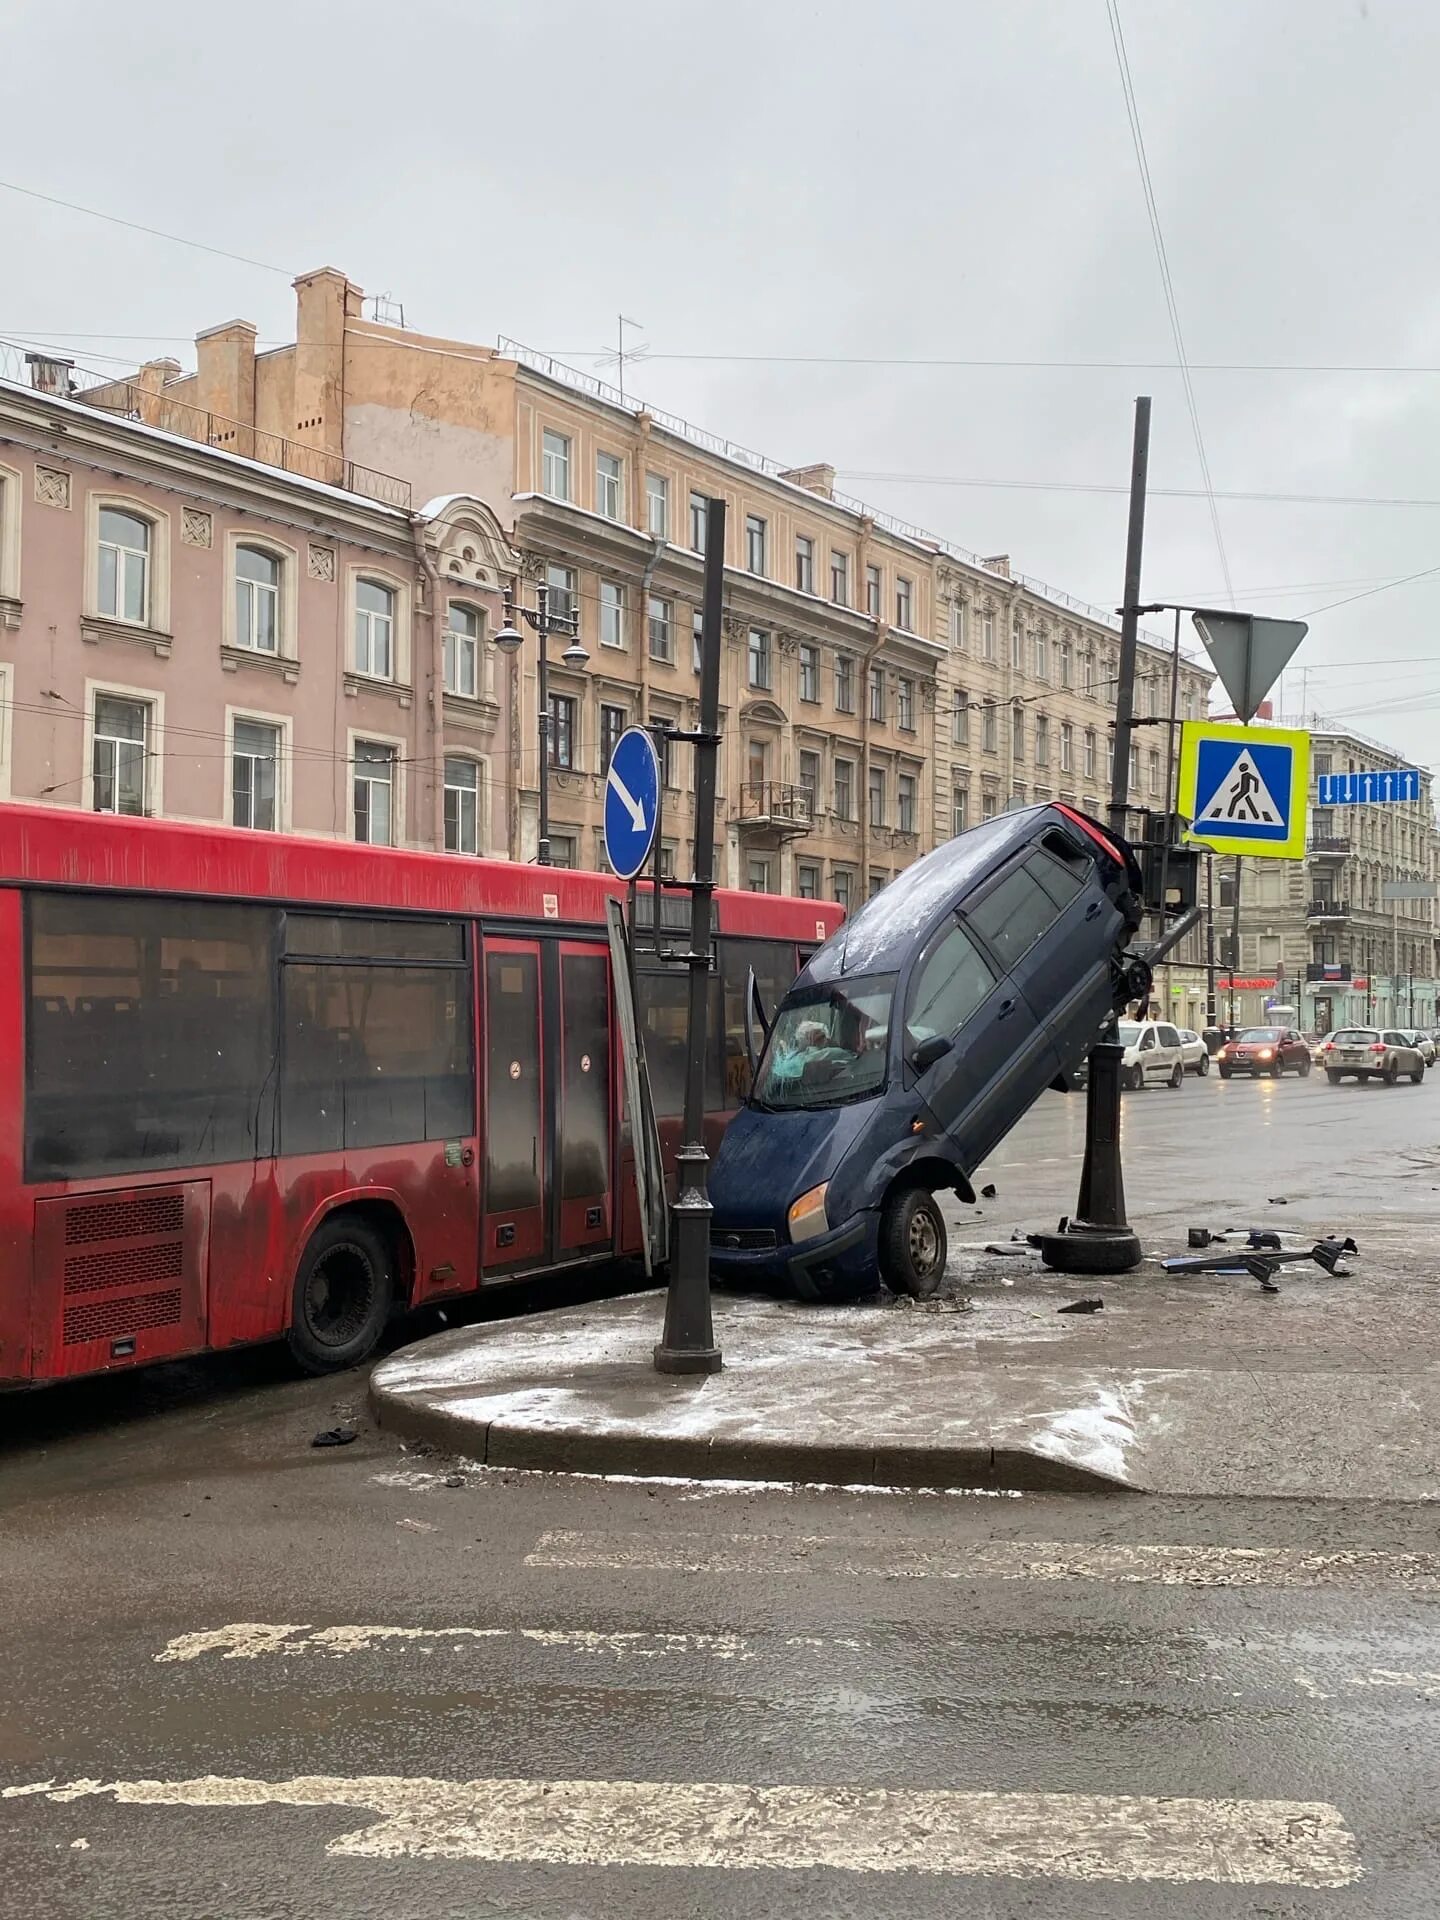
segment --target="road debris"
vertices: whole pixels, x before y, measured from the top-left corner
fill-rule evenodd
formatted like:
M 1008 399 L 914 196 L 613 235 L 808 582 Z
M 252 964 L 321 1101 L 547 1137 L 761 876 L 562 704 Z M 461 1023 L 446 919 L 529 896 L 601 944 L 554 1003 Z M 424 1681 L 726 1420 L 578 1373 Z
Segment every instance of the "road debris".
M 1058 1307 L 1057 1312 L 1063 1314 L 1090 1314 L 1103 1310 L 1103 1299 L 1099 1297 L 1088 1297 Z
M 995 1184 L 991 1183 L 982 1187 L 981 1192 L 981 1197 L 987 1199 L 994 1199 L 998 1197 L 998 1189 Z
M 339 1447 L 350 1444 L 358 1438 L 358 1430 L 351 1428 L 338 1426 L 317 1433 L 312 1437 L 311 1446 L 315 1448 Z

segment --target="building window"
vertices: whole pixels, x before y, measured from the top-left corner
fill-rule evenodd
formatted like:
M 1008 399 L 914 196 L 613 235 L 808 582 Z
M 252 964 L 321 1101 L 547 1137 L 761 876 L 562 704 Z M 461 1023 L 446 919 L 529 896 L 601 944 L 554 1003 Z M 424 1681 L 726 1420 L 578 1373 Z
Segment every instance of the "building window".
M 1073 727 L 1069 722 L 1061 723 L 1059 736 L 1060 744 L 1060 772 L 1073 772 Z
M 853 896 L 853 875 L 850 870 L 839 867 L 833 867 L 831 889 L 835 901 L 841 908 L 843 914 L 848 915 L 851 908 Z
M 914 682 L 907 678 L 896 678 L 896 723 L 898 730 L 911 732 L 915 730 L 914 695 Z
M 1158 795 L 1160 791 L 1160 756 L 1158 750 L 1151 750 L 1148 754 L 1148 765 L 1147 770 L 1149 794 L 1153 797 Z
M 830 557 L 830 597 L 833 604 L 848 608 L 850 601 L 849 556 L 839 550 L 832 550 Z
M 1050 723 L 1045 715 L 1037 715 L 1035 725 L 1035 763 L 1037 767 L 1047 766 L 1049 762 L 1049 751 Z
M 575 732 L 576 702 L 573 696 L 551 693 L 549 697 L 549 766 L 561 770 L 574 770 L 576 765 L 575 749 L 576 745 Z
M 874 618 L 880 618 L 882 607 L 882 575 L 880 567 L 873 565 L 867 565 L 865 574 L 866 580 L 866 612 Z
M 1042 630 L 1037 630 L 1033 637 L 1034 662 L 1035 677 L 1040 680 L 1049 680 L 1049 644 L 1048 635 Z
M 542 490 L 547 496 L 564 501 L 570 500 L 571 438 L 547 428 L 543 433 L 542 474 Z
M 577 837 L 572 833 L 552 832 L 549 840 L 551 865 L 557 869 L 572 870 L 577 866 Z
M 615 746 L 627 725 L 627 713 L 625 707 L 603 703 L 600 708 L 600 774 L 603 779 L 608 773 Z
M 1133 794 L 1138 794 L 1140 777 L 1140 754 L 1138 745 L 1132 745 L 1130 749 L 1128 770 L 1129 792 Z
M 917 781 L 914 775 L 902 774 L 897 777 L 897 822 L 900 832 L 915 833 L 917 788 Z
M 235 570 L 236 619 L 234 645 L 248 650 L 273 654 L 279 652 L 282 563 L 274 553 L 247 544 L 236 548 Z
M 577 607 L 577 577 L 575 569 L 552 564 L 546 570 L 549 612 L 553 618 L 568 621 L 574 617 Z
M 646 480 L 647 512 L 647 528 L 652 536 L 662 540 L 668 540 L 669 530 L 669 482 L 665 477 L 652 473 L 647 473 Z
M 819 701 L 819 648 L 813 644 L 801 643 L 799 650 L 799 697 L 802 702 L 814 703 Z
M 969 822 L 969 792 L 967 787 L 957 785 L 952 792 L 952 832 L 957 835 L 968 830 Z
M 964 688 L 955 688 L 953 695 L 952 718 L 952 745 L 964 746 L 969 744 L 970 732 L 968 695 Z
M 1017 619 L 1012 625 L 1011 648 L 1011 665 L 1013 672 L 1024 673 L 1024 637 L 1021 622 Z
M 869 670 L 868 681 L 868 704 L 869 718 L 872 723 L 883 724 L 886 716 L 885 677 L 883 668 L 873 667 Z
M 443 644 L 444 691 L 462 697 L 477 698 L 480 616 L 476 610 L 460 603 L 450 602 Z
M 835 681 L 835 703 L 837 711 L 852 714 L 855 710 L 855 662 L 853 656 L 838 654 L 836 658 Z
M 1025 806 L 1027 799 L 1027 790 L 1025 784 L 1017 781 L 1013 787 L 1012 800 L 1016 806 Z M 1037 799 L 1039 796 L 1039 789 L 1037 789 Z
M 93 805 L 95 811 L 137 816 L 146 814 L 148 793 L 147 764 L 149 745 L 150 708 L 148 702 L 97 693 L 95 700 L 92 755 Z
M 1096 691 L 1096 663 L 1094 653 L 1087 650 L 1083 657 L 1082 666 L 1082 681 L 1083 691 L 1086 696 L 1093 697 Z
M 807 814 L 813 820 L 819 811 L 820 799 L 821 760 L 819 751 L 803 750 L 798 755 L 799 784 L 804 795 Z
M 881 871 L 872 871 L 870 875 L 868 897 L 874 899 L 883 889 L 887 883 L 887 876 Z
M 768 690 L 771 685 L 771 636 L 768 631 L 751 628 L 748 637 L 748 684 L 752 689 Z
M 1012 707 L 1012 730 L 1011 753 L 1012 760 L 1017 764 L 1023 762 L 1025 757 L 1025 721 L 1024 710 L 1017 704 Z
M 395 591 L 377 581 L 361 577 L 357 580 L 355 590 L 355 672 L 381 679 L 390 679 L 393 673 L 396 596 Z
M 354 746 L 353 786 L 354 839 L 359 843 L 386 846 L 394 845 L 393 805 L 396 761 L 396 749 L 391 745 L 357 739 Z
M 885 770 L 881 768 L 872 768 L 869 775 L 868 793 L 869 803 L 869 822 L 872 827 L 881 828 L 886 825 L 886 794 L 887 782 Z
M 854 780 L 855 767 L 853 762 L 847 759 L 837 758 L 834 764 L 834 780 L 835 812 L 838 819 L 849 822 L 855 819 Z
M 797 536 L 795 543 L 795 586 L 797 590 L 809 594 L 814 594 L 814 565 L 815 543 L 812 537 Z
M 768 858 L 752 856 L 748 859 L 747 872 L 747 890 L 754 892 L 770 892 L 770 882 L 771 864 Z
M 747 744 L 747 780 L 752 792 L 761 795 L 768 779 L 769 763 L 769 749 L 767 741 L 752 737 Z
M 752 574 L 763 577 L 767 575 L 767 523 L 763 517 L 753 514 L 746 516 L 745 528 L 746 538 L 746 569 Z
M 1194 693 L 1188 686 L 1181 694 L 1181 718 L 1186 721 L 1191 721 L 1195 718 L 1194 707 Z
M 619 649 L 624 647 L 624 599 L 623 588 L 616 583 L 602 580 L 600 584 L 599 603 L 599 638 L 602 646 Z
M 704 622 L 702 609 L 697 608 L 692 610 L 692 647 L 693 669 L 697 676 L 702 672 L 703 658 Z
M 808 863 L 800 863 L 797 867 L 797 889 L 799 897 L 806 900 L 816 900 L 819 896 L 820 870 L 818 866 Z
M 705 550 L 708 521 L 708 496 L 692 491 L 689 496 L 690 545 L 692 551 L 702 554 Z
M 902 576 L 898 576 L 896 582 L 896 625 L 901 631 L 913 631 L 913 582 Z
M 277 825 L 277 778 L 281 735 L 279 726 L 238 718 L 234 723 L 231 772 L 232 824 L 237 827 L 274 832 Z
M 984 660 L 993 661 L 995 656 L 994 616 L 992 611 L 987 609 L 981 613 L 981 656 Z
M 1070 640 L 1063 640 L 1058 643 L 1059 684 L 1064 689 L 1072 688 L 1073 670 L 1073 649 Z
M 986 787 L 982 789 L 981 802 L 981 815 L 982 821 L 989 821 L 996 817 L 998 810 L 998 796 L 996 790 L 992 787 Z
M 996 703 L 993 699 L 986 699 L 981 709 L 982 731 L 982 747 L 985 752 L 995 753 L 998 749 L 998 711 Z
M 1096 772 L 1096 734 L 1093 728 L 1087 728 L 1084 735 L 1083 752 L 1083 772 L 1086 779 L 1093 779 Z
M 479 768 L 475 761 L 462 757 L 446 756 L 443 767 L 444 844 L 446 850 L 453 853 L 473 855 L 479 852 Z
M 966 605 L 961 599 L 957 598 L 952 601 L 950 611 L 950 637 L 952 649 L 963 652 L 966 646 Z
M 648 627 L 649 651 L 651 658 L 668 664 L 673 662 L 673 602 L 665 597 L 650 596 L 648 602 Z
M 1332 772 L 1333 756 L 1329 753 L 1316 753 L 1314 757 L 1313 766 L 1314 775 L 1318 778 L 1329 777 Z M 1186 699 L 1191 698 L 1187 692 Z
M 603 451 L 596 454 L 596 474 L 595 511 L 613 522 L 623 519 L 622 489 L 623 463 L 620 457 Z
M 145 626 L 150 622 L 150 562 L 152 539 L 152 524 L 135 514 L 111 507 L 101 507 L 98 518 L 99 546 L 98 608 L 101 615 Z

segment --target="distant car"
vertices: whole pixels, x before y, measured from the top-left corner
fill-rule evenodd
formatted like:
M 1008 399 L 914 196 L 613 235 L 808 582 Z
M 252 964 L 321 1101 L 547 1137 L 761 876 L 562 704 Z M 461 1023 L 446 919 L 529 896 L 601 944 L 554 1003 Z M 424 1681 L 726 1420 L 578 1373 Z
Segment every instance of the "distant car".
M 1201 1077 L 1208 1075 L 1210 1068 L 1210 1052 L 1202 1036 L 1193 1030 L 1179 1029 L 1183 1065 L 1185 1070 Z
M 1294 1071 L 1301 1077 L 1308 1077 L 1312 1068 L 1311 1050 L 1296 1029 L 1285 1027 L 1268 1026 L 1244 1029 L 1221 1049 L 1215 1061 L 1221 1078 L 1227 1080 L 1236 1074 L 1265 1075 L 1278 1078 L 1286 1071 Z
M 1309 1049 L 1313 1066 L 1323 1066 L 1323 1055 L 1328 1035 L 1315 1030 L 1307 1030 L 1302 1034 L 1302 1038 Z
M 1123 1020 L 1119 1022 L 1117 1037 L 1125 1049 L 1121 1070 L 1121 1085 L 1128 1090 L 1137 1090 L 1151 1082 L 1159 1082 L 1176 1089 L 1182 1085 L 1186 1063 L 1179 1031 L 1167 1022 Z
M 1378 1079 L 1393 1086 L 1402 1074 L 1408 1074 L 1414 1084 L 1422 1083 L 1426 1070 L 1426 1063 L 1418 1048 L 1400 1030 L 1353 1027 L 1339 1029 L 1327 1040 L 1325 1051 L 1326 1078 L 1332 1086 L 1339 1085 L 1347 1074 L 1359 1080 Z
M 1427 1069 L 1435 1064 L 1437 1053 L 1435 1043 L 1429 1034 L 1421 1030 L 1405 1029 L 1399 1030 L 1419 1051 Z
M 883 1282 L 912 1296 L 932 1293 L 944 1275 L 948 1235 L 936 1193 L 951 1188 L 973 1202 L 972 1175 L 1046 1088 L 1074 1073 L 1110 1014 L 1149 990 L 1148 967 L 1123 955 L 1140 922 L 1141 874 L 1130 846 L 1084 815 L 1060 804 L 1007 812 L 960 835 L 904 870 L 815 953 L 776 1011 L 746 1105 L 729 1123 L 710 1175 L 712 1269 L 724 1278 L 781 1277 L 811 1300 L 856 1297 Z

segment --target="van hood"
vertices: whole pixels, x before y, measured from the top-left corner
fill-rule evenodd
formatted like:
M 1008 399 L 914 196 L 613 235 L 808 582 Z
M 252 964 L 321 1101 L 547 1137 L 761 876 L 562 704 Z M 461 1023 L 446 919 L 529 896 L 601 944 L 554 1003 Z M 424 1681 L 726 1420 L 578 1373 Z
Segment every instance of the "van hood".
M 772 1228 L 783 1237 L 789 1207 L 799 1195 L 832 1176 L 858 1133 L 874 1119 L 875 1100 L 866 1100 L 827 1109 L 771 1112 L 745 1107 L 729 1122 L 709 1176 L 709 1194 L 714 1205 L 714 1228 Z

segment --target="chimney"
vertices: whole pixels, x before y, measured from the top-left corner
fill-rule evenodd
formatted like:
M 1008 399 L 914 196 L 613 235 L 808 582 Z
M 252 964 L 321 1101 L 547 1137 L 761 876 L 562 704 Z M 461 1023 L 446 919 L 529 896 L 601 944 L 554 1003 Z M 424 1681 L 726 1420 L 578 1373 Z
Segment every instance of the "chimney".
M 74 360 L 56 357 L 46 353 L 32 351 L 25 354 L 25 361 L 30 370 L 30 382 L 32 389 L 40 393 L 60 397 L 69 397 L 73 389 L 70 372 L 74 365 Z
M 298 277 L 294 283 L 297 300 L 296 351 L 294 357 L 294 417 L 290 429 L 291 436 L 302 443 L 340 457 L 344 450 L 343 396 L 346 321 L 360 316 L 362 292 L 338 270 L 327 266 Z
M 983 559 L 981 564 L 989 571 L 998 574 L 1007 579 L 1011 577 L 1011 563 L 1009 554 L 994 556 Z
M 233 320 L 196 335 L 197 366 L 195 403 L 204 411 L 247 426 L 253 424 L 255 392 L 255 360 L 256 326 L 246 320 Z
M 779 477 L 827 499 L 833 499 L 834 492 L 835 468 L 829 463 L 817 463 L 804 467 L 782 472 Z

